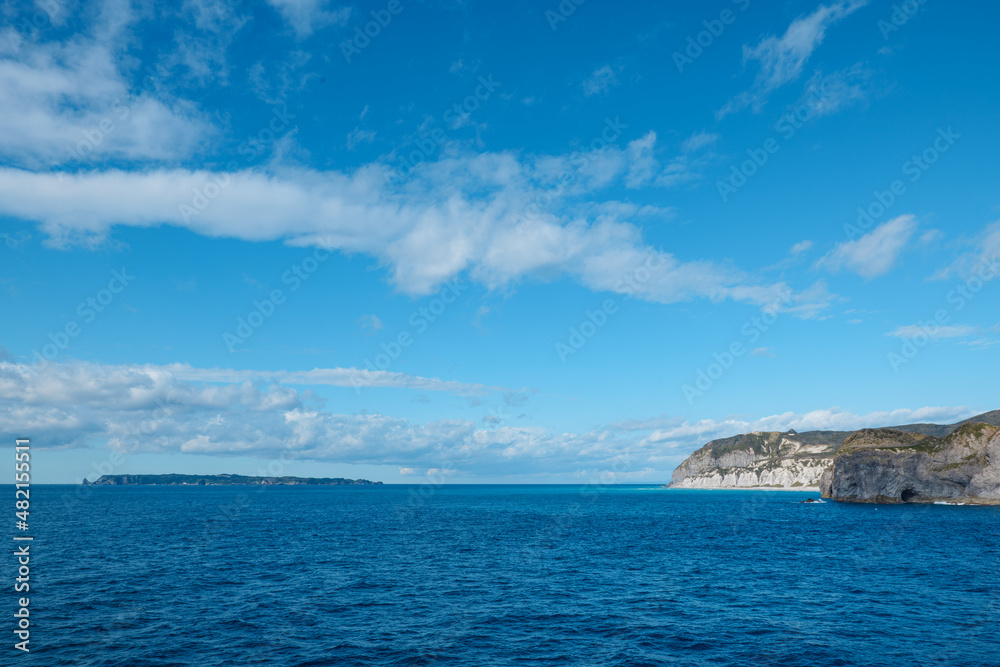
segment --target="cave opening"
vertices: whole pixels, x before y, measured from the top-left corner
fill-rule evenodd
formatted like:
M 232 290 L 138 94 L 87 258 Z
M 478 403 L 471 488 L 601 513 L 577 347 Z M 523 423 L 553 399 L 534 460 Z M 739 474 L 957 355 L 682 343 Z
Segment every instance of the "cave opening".
M 906 489 L 901 492 L 900 498 L 902 502 L 911 502 L 918 498 L 919 498 L 919 494 L 912 489 Z

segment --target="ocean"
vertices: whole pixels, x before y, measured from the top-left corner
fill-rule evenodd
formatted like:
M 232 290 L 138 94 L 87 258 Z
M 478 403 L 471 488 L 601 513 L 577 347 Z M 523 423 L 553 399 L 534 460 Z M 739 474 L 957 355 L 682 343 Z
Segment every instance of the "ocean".
M 491 665 L 999 665 L 1000 651 L 1000 507 L 801 504 L 816 493 L 668 490 L 648 486 L 383 486 L 373 487 L 31 487 L 30 654 L 14 650 L 16 556 L 3 558 L 6 645 L 0 649 L 0 665 L 148 666 Z

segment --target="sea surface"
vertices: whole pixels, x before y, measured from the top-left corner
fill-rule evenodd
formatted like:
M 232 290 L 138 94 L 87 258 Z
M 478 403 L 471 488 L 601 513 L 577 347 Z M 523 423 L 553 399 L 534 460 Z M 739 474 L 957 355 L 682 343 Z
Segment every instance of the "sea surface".
M 0 665 L 148 666 L 491 665 L 906 665 L 1000 665 L 1000 507 L 801 504 L 816 493 L 668 490 L 644 486 L 427 486 L 406 487 L 33 487 L 31 501 L 31 654 L 13 650 L 15 557 L 4 556 Z

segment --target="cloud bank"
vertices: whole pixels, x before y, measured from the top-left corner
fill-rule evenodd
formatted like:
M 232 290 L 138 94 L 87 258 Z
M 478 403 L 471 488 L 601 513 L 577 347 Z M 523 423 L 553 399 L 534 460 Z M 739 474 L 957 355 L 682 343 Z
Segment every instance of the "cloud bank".
M 967 408 L 934 407 L 857 415 L 835 408 L 799 414 L 790 412 L 752 420 L 737 419 L 689 421 L 664 418 L 599 425 L 580 433 L 559 432 L 539 426 L 510 426 L 503 407 L 512 403 L 509 392 L 497 395 L 497 405 L 482 420 L 446 419 L 420 423 L 382 414 L 340 414 L 324 409 L 308 393 L 289 387 L 286 383 L 331 383 L 329 374 L 342 375 L 351 369 L 334 369 L 282 374 L 281 381 L 273 374 L 225 369 L 199 369 L 186 366 L 51 364 L 39 373 L 24 365 L 0 361 L 0 424 L 15 425 L 32 434 L 33 444 L 46 448 L 110 447 L 123 452 L 173 452 L 248 456 L 269 460 L 286 454 L 302 459 L 344 463 L 382 464 L 419 469 L 448 468 L 470 477 L 553 475 L 573 476 L 585 471 L 616 469 L 637 474 L 659 473 L 664 478 L 683 458 L 709 440 L 755 430 L 852 429 L 920 421 L 953 422 L 969 414 Z M 21 437 L 5 427 L 0 427 L 2 437 Z M 443 382 L 437 389 L 452 390 L 457 383 Z M 413 388 L 402 380 L 391 386 Z

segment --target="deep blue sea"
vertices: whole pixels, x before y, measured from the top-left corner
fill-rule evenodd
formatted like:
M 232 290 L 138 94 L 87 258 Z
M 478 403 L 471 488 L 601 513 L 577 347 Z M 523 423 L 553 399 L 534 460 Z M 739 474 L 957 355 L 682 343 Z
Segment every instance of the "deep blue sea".
M 75 487 L 33 486 L 31 514 L 31 654 L 13 650 L 15 557 L 5 556 L 1 665 L 157 666 L 482 665 L 860 665 L 899 666 L 1000 664 L 1000 507 L 886 506 L 799 503 L 811 493 L 665 490 L 647 486 L 429 486 L 419 487 L 97 487 L 79 499 Z

